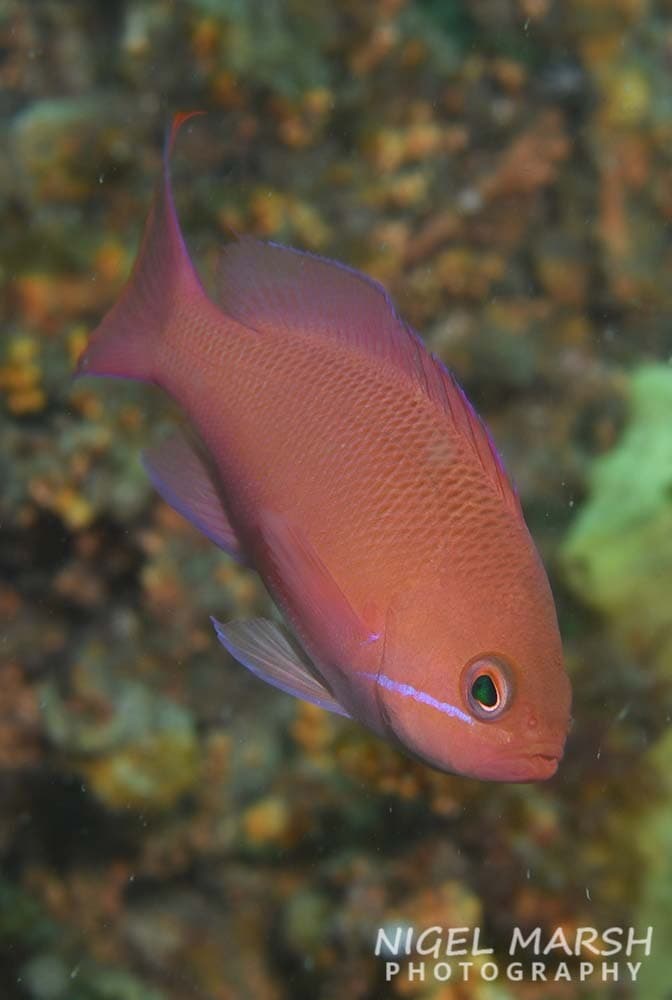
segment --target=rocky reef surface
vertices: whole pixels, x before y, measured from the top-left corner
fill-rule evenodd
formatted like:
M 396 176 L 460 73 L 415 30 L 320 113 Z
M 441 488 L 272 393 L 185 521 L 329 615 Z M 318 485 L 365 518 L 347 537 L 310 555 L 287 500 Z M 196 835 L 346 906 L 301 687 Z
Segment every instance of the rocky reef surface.
M 670 0 L 337 0 L 43 0 L 0 4 L 0 276 L 3 309 L 0 366 L 0 990 L 3 1000 L 374 1000 L 397 997 L 431 1000 L 598 997 L 662 999 L 668 986 L 672 901 L 672 611 L 672 108 Z M 261 612 L 267 600 L 254 575 L 234 565 L 154 496 L 139 462 L 140 449 L 172 422 L 171 406 L 148 386 L 70 382 L 71 369 L 90 329 L 116 297 L 132 262 L 160 160 L 161 134 L 172 111 L 199 107 L 211 112 L 185 133 L 175 159 L 175 183 L 183 225 L 207 283 L 218 245 L 231 227 L 339 258 L 383 280 L 406 318 L 458 375 L 498 442 L 551 575 L 574 689 L 574 725 L 559 774 L 543 786 L 497 786 L 434 773 L 351 724 L 264 687 L 226 658 L 207 620 Z M 378 926 L 480 926 L 503 966 L 512 928 L 654 926 L 654 946 L 637 982 L 488 982 L 476 972 L 469 982 L 384 980 L 384 965 L 373 953 Z

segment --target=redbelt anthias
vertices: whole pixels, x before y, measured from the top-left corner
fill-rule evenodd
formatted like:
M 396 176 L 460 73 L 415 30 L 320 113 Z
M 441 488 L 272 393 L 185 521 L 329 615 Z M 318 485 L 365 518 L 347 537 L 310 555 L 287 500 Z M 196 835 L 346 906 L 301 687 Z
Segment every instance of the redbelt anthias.
M 146 469 L 161 496 L 225 551 L 257 571 L 283 616 L 284 625 L 265 619 L 214 624 L 218 638 L 232 656 L 256 676 L 290 694 L 356 720 L 415 757 L 442 770 L 488 780 L 523 781 L 546 779 L 556 771 L 568 729 L 571 698 L 552 595 L 543 565 L 523 519 L 520 504 L 487 429 L 450 373 L 400 317 L 382 286 L 343 264 L 241 235 L 221 248 L 214 298 L 206 293 L 188 255 L 176 214 L 169 177 L 169 158 L 175 135 L 187 115 L 177 115 L 166 143 L 163 168 L 136 263 L 120 298 L 94 332 L 77 368 L 78 375 L 118 376 L 155 383 L 178 403 L 186 426 L 144 456 Z

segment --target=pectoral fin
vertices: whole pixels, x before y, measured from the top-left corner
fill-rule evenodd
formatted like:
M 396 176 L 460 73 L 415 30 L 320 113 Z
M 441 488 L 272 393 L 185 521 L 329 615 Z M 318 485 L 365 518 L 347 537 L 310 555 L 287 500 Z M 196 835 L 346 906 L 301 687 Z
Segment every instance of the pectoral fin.
M 300 618 L 307 626 L 309 634 L 319 634 L 327 639 L 336 663 L 341 659 L 337 654 L 339 649 L 349 650 L 377 641 L 381 633 L 373 624 L 378 616 L 375 606 L 366 609 L 366 620 L 356 611 L 301 527 L 283 515 L 264 510 L 260 518 L 261 533 L 266 545 L 270 560 L 276 564 L 285 589 L 284 597 L 292 611 L 297 611 Z
M 291 644 L 279 626 L 267 619 L 255 619 L 248 621 L 239 621 L 223 624 L 212 618 L 218 638 L 229 653 L 255 675 L 273 686 L 293 696 L 345 717 L 350 717 L 320 679 L 316 677 L 301 656 Z

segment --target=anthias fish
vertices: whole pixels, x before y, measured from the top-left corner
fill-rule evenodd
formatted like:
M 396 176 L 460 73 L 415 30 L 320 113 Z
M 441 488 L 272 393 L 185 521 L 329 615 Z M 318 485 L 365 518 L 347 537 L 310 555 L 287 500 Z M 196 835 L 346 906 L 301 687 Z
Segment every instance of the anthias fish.
M 354 719 L 435 768 L 483 779 L 517 781 L 546 779 L 557 770 L 569 722 L 570 694 L 553 600 L 545 570 L 525 524 L 518 499 L 487 430 L 452 375 L 398 315 L 383 286 L 346 265 L 242 235 L 222 248 L 214 297 L 208 296 L 194 269 L 181 233 L 170 185 L 169 160 L 174 138 L 186 115 L 175 117 L 166 145 L 163 168 L 134 269 L 119 299 L 94 332 L 78 366 L 78 375 L 121 376 L 157 384 L 179 404 L 187 427 L 144 455 L 146 469 L 160 495 L 220 547 L 259 573 L 285 622 L 260 619 L 212 624 L 229 653 L 258 677 L 288 693 Z

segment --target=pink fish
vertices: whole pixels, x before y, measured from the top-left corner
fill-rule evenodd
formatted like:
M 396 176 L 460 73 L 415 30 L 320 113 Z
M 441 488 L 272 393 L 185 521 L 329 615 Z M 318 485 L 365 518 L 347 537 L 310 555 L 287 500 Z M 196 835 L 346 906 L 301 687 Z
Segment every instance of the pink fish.
M 221 250 L 215 301 L 206 294 L 185 248 L 172 196 L 168 162 L 176 132 L 188 115 L 177 115 L 165 147 L 164 165 L 136 263 L 123 293 L 92 336 L 76 370 L 81 375 L 119 376 L 156 383 L 179 404 L 190 429 L 145 454 L 146 469 L 161 496 L 224 550 L 257 571 L 281 612 L 286 625 L 263 619 L 213 624 L 223 646 L 255 675 L 286 692 L 353 719 L 436 768 L 484 779 L 510 781 L 544 780 L 556 771 L 569 725 L 570 695 L 552 595 L 544 569 L 523 519 L 520 504 L 486 428 L 454 378 L 399 316 L 383 287 L 352 268 L 296 250 L 242 236 Z

